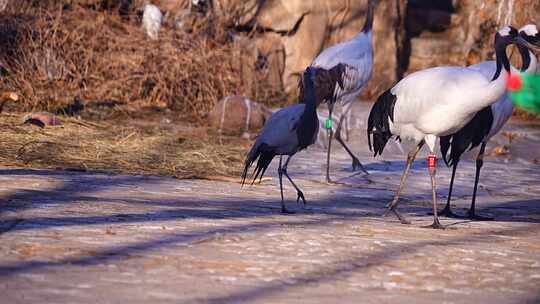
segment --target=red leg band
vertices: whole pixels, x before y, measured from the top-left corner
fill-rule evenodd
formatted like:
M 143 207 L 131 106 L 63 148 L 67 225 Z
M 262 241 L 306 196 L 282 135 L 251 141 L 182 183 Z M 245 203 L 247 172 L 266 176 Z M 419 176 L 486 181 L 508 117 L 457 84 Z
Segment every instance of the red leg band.
M 431 169 L 435 169 L 437 166 L 437 156 L 433 154 L 429 154 L 431 155 L 428 155 L 427 160 L 428 168 Z

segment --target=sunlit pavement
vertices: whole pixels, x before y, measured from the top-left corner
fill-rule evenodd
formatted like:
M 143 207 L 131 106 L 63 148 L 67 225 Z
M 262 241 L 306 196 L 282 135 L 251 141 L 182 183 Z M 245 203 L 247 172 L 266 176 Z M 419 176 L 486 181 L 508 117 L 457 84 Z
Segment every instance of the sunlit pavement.
M 441 218 L 445 231 L 421 228 L 432 223 L 429 179 L 424 156 L 420 156 L 412 170 L 399 209 L 412 220 L 412 225 L 401 225 L 394 216 L 380 217 L 399 181 L 405 158 L 396 144 L 390 142 L 384 158 L 373 159 L 366 145 L 364 120 L 367 106 L 363 104 L 356 109 L 350 144 L 370 173 L 351 172 L 349 160 L 342 149 L 334 148 L 331 175 L 342 184 L 328 185 L 323 182 L 325 150 L 312 148 L 297 155 L 289 165 L 289 173 L 304 191 L 308 204 L 305 208 L 297 204 L 295 190 L 285 181 L 287 205 L 296 214 L 280 215 L 275 163 L 267 173 L 274 178 L 262 184 L 241 188 L 239 184 L 212 181 L 6 168 L 0 169 L 0 303 L 7 303 L 237 303 L 242 302 L 279 303 L 536 303 L 540 300 L 540 165 L 532 163 L 540 147 L 540 128 L 513 123 L 508 129 L 518 135 L 512 142 L 509 156 L 486 156 L 479 191 L 477 212 L 495 217 L 495 221 L 479 222 Z M 460 163 L 455 188 L 455 211 L 464 214 L 470 202 L 474 175 L 474 151 Z M 438 193 L 441 207 L 445 203 L 450 172 L 441 161 L 438 168 Z M 508 144 L 506 136 L 498 135 L 487 151 L 499 144 Z

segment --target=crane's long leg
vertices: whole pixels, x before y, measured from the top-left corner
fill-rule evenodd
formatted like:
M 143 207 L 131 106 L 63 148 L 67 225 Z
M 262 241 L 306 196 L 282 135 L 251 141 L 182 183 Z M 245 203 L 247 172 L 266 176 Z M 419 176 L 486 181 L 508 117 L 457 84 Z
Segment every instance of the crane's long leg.
M 328 139 L 327 157 L 326 170 L 326 179 L 327 183 L 331 183 L 332 182 L 330 178 L 330 160 L 331 146 L 333 135 L 333 131 L 331 127 L 327 128 L 329 141 Z M 329 111 L 329 115 L 328 119 L 332 122 L 332 118 L 333 104 L 329 103 L 328 105 Z
M 280 155 L 278 171 L 279 182 L 280 186 L 281 198 L 281 212 L 285 214 L 290 214 L 291 212 L 286 209 L 284 201 L 283 187 L 282 178 L 284 171 L 283 173 L 282 164 L 282 156 Z
M 434 218 L 434 222 L 430 225 L 425 227 L 427 228 L 444 229 L 444 226 L 441 225 L 438 218 L 437 209 L 436 185 L 436 156 L 432 154 L 431 153 L 430 157 L 435 157 L 435 166 L 430 166 L 428 163 L 428 168 L 431 179 L 432 191 L 433 210 Z
M 448 195 L 447 202 L 444 208 L 440 213 L 441 216 L 444 216 L 452 218 L 464 218 L 452 212 L 450 204 L 451 200 L 452 193 L 455 176 L 456 171 L 459 161 L 459 160 L 454 163 L 453 162 L 452 170 L 452 174 L 450 183 L 449 187 L 449 191 Z
M 394 198 L 392 202 L 388 206 L 387 210 L 383 216 L 387 216 L 389 212 L 393 212 L 395 214 L 402 224 L 409 224 L 411 223 L 407 220 L 396 210 L 401 192 L 403 189 L 405 181 L 411 166 L 417 154 L 423 146 L 425 142 L 422 140 L 416 147 L 415 149 L 409 152 L 407 158 L 407 162 L 400 181 L 400 184 L 397 190 Z
M 288 174 L 287 170 L 288 164 L 291 158 L 292 158 L 292 154 L 291 156 L 289 156 L 284 165 L 282 168 L 282 171 L 283 173 L 288 179 L 296 190 L 297 192 L 297 204 L 301 198 L 304 205 L 306 205 L 306 201 L 303 193 Z
M 483 166 L 483 157 L 485 152 L 486 142 L 483 142 L 476 160 L 476 170 L 474 187 L 472 200 L 470 209 L 467 214 L 467 215 L 470 219 L 477 220 L 492 220 L 494 219 L 490 217 L 486 217 L 475 214 L 475 205 L 477 190 L 479 179 L 481 167 Z
M 347 111 L 342 115 L 341 115 L 336 131 L 336 140 L 340 143 L 350 156 L 352 159 L 352 165 L 353 171 L 357 170 L 357 168 L 360 168 L 364 173 L 369 174 L 359 160 L 352 152 L 342 139 L 341 135 L 342 127 L 345 117 L 350 109 L 352 107 L 349 107 Z

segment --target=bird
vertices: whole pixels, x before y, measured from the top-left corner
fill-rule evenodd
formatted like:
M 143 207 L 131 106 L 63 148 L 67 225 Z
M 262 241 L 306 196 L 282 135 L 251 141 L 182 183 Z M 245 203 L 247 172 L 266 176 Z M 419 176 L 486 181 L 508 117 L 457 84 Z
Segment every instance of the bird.
M 376 0 L 368 0 L 367 14 L 362 30 L 350 40 L 334 45 L 322 51 L 312 62 L 310 66 L 328 71 L 335 67 L 340 66 L 330 77 L 316 77 L 315 86 L 324 98 L 321 102 L 327 103 L 329 112 L 329 116 L 325 125 L 328 131 L 328 139 L 326 171 L 326 181 L 330 184 L 330 161 L 331 145 L 333 133 L 332 128 L 332 116 L 334 105 L 339 102 L 345 109 L 340 118 L 335 132 L 337 141 L 343 146 L 352 159 L 352 164 L 353 170 L 360 168 L 364 173 L 368 173 L 364 167 L 341 138 L 341 130 L 344 119 L 350 110 L 353 101 L 355 100 L 372 76 L 373 64 L 372 30 L 374 9 L 379 2 Z M 303 93 L 301 81 L 299 99 L 303 100 L 302 95 Z
M 435 181 L 437 158 L 435 153 L 436 143 L 439 137 L 454 133 L 465 126 L 474 116 L 477 112 L 495 102 L 505 92 L 507 79 L 510 72 L 510 65 L 505 49 L 511 44 L 527 44 L 519 35 L 516 29 L 510 26 L 504 26 L 495 33 L 494 46 L 496 57 L 496 70 L 491 79 L 486 79 L 482 73 L 472 68 L 452 66 L 434 67 L 418 71 L 408 75 L 378 97 L 369 114 L 367 132 L 369 149 L 374 152 L 374 156 L 381 155 L 389 139 L 393 137 L 397 140 L 410 139 L 415 143 L 415 147 L 409 151 L 406 164 L 396 193 L 385 214 L 394 213 L 403 225 L 411 223 L 396 210 L 402 189 L 412 163 L 424 144 L 428 146 L 430 153 L 428 157 L 428 170 L 431 178 L 433 211 L 434 218 L 432 224 L 426 227 L 441 229 L 445 228 L 440 224 L 437 214 L 436 186 Z
M 304 71 L 302 79 L 303 85 L 305 91 L 303 103 L 296 104 L 283 108 L 272 115 L 265 124 L 257 137 L 255 142 L 246 157 L 244 169 L 242 175 L 242 185 L 244 185 L 248 174 L 248 170 L 256 160 L 257 162 L 256 166 L 252 174 L 253 182 L 258 178 L 262 179 L 265 172 L 275 156 L 279 155 L 279 161 L 278 172 L 281 195 L 281 212 L 286 214 L 291 212 L 287 210 L 284 202 L 282 178 L 284 174 L 297 191 L 297 203 L 301 199 L 305 206 L 306 203 L 305 196 L 288 174 L 287 168 L 292 156 L 311 145 L 315 142 L 319 127 L 319 123 L 316 110 L 317 101 L 315 92 L 314 81 L 319 70 L 309 67 Z M 288 157 L 282 167 L 282 156 L 288 156 Z
M 143 8 L 142 26 L 148 37 L 153 40 L 158 40 L 159 31 L 163 20 L 163 15 L 159 8 L 152 4 L 145 4 Z
M 500 131 L 512 115 L 514 105 L 508 94 L 504 94 L 493 104 L 476 113 L 473 119 L 457 132 L 440 138 L 441 154 L 446 165 L 452 167 L 452 172 L 446 206 L 438 214 L 456 218 L 469 218 L 475 220 L 491 220 L 494 218 L 478 215 L 475 211 L 475 204 L 480 171 L 483 164 L 483 158 L 487 142 Z M 471 205 L 465 217 L 457 215 L 452 212 L 450 205 L 456 170 L 462 154 L 468 150 L 472 150 L 480 145 L 480 149 L 476 159 L 476 172 Z M 522 64 L 521 71 L 530 73 L 536 71 L 537 65 L 537 58 L 529 49 L 521 45 L 517 45 L 522 59 Z M 540 45 L 540 34 L 535 24 L 529 24 L 521 28 L 518 32 L 520 36 L 531 44 L 536 45 Z M 479 71 L 488 79 L 495 72 L 496 68 L 496 62 L 491 60 L 468 66 Z M 516 69 L 512 67 L 512 72 L 518 73 Z

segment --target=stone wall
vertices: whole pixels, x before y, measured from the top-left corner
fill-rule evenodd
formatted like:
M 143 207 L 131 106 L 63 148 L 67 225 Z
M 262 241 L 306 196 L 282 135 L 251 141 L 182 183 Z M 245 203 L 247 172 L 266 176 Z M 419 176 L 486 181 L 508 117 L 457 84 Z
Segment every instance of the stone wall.
M 279 40 L 285 52 L 285 65 L 282 77 L 285 89 L 289 91 L 294 90 L 298 82 L 298 76 L 322 50 L 334 44 L 350 39 L 360 31 L 364 23 L 367 4 L 367 0 L 354 0 L 344 1 L 330 0 L 324 1 L 283 0 L 279 1 L 266 1 L 255 19 L 258 25 L 271 31 L 256 38 L 260 40 L 265 40 L 269 37 L 275 37 L 275 33 L 279 33 Z M 398 23 L 396 1 L 381 1 L 376 10 L 374 25 L 374 38 L 375 60 L 374 76 L 365 92 L 370 95 L 381 90 L 395 81 L 397 63 L 395 23 Z
M 467 65 L 490 59 L 494 57 L 493 42 L 493 36 L 498 29 L 506 24 L 511 24 L 518 28 L 529 23 L 539 24 L 540 18 L 540 1 L 534 0 L 458 0 L 450 1 L 451 9 L 433 9 L 422 7 L 421 3 L 427 1 L 416 1 L 410 0 L 415 6 L 409 6 L 407 22 L 407 29 L 410 36 L 410 55 L 408 68 L 409 72 L 437 65 Z M 513 56 L 513 63 L 519 63 L 518 56 Z

